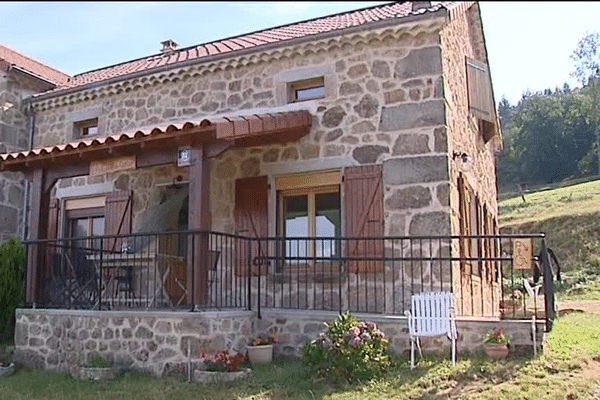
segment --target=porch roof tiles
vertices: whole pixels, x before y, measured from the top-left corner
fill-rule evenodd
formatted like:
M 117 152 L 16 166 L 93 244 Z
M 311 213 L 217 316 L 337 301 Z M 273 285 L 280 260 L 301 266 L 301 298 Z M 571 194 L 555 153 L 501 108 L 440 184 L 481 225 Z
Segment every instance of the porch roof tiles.
M 0 170 L 25 170 L 43 164 L 45 168 L 53 164 L 66 165 L 70 156 L 79 159 L 85 155 L 92 159 L 110 158 L 115 149 L 119 148 L 118 155 L 134 155 L 144 148 L 155 148 L 170 149 L 185 145 L 220 143 L 229 144 L 234 147 L 243 147 L 261 145 L 272 143 L 286 143 L 300 138 L 309 132 L 312 119 L 310 112 L 301 110 L 285 112 L 245 115 L 233 117 L 217 116 L 206 118 L 199 121 L 186 121 L 159 126 L 153 126 L 109 136 L 83 139 L 69 143 L 42 147 L 26 151 L 0 154 Z

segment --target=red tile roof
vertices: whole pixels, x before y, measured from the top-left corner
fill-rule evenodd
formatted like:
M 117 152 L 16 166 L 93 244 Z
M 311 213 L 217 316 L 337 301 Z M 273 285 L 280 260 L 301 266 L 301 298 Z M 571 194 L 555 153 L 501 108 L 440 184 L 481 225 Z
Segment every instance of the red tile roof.
M 32 75 L 57 85 L 62 85 L 66 83 L 70 76 L 60 71 L 46 65 L 40 62 L 22 54 L 10 48 L 0 44 L 0 61 L 3 61 L 5 65 L 16 67 Z
M 175 66 L 180 63 L 209 56 L 229 53 L 258 47 L 267 44 L 284 42 L 290 40 L 369 24 L 378 21 L 397 19 L 437 11 L 443 8 L 453 12 L 457 3 L 461 8 L 467 5 L 454 2 L 434 2 L 428 7 L 413 11 L 412 6 L 413 2 L 396 2 L 319 18 L 268 29 L 200 45 L 179 49 L 169 53 L 153 55 L 143 58 L 76 75 L 66 83 L 62 83 L 55 91 L 73 88 L 114 78 L 123 77 L 136 72 L 147 71 L 166 65 Z

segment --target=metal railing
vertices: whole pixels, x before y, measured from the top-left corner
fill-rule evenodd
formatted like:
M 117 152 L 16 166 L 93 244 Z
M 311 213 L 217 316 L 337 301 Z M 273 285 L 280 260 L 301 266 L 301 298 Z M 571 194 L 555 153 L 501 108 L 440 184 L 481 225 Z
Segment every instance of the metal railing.
M 145 309 L 198 307 L 219 309 L 236 308 L 249 308 L 249 276 L 241 270 L 243 266 L 235 268 L 236 260 L 242 256 L 247 259 L 250 243 L 249 239 L 215 232 L 178 231 L 174 232 L 153 232 L 140 234 L 103 236 L 71 239 L 24 241 L 26 255 L 37 254 L 38 261 L 28 257 L 28 263 L 37 262 L 40 266 L 35 285 L 33 301 L 37 307 L 45 307 L 101 310 L 131 308 Z
M 457 315 L 508 318 L 546 318 L 548 328 L 554 317 L 553 273 L 550 267 L 543 234 L 527 235 L 454 236 L 359 238 L 340 237 L 252 238 L 213 232 L 178 231 L 24 242 L 27 254 L 37 254 L 38 260 L 28 259 L 42 265 L 35 280 L 27 280 L 34 288 L 36 306 L 64 308 L 109 309 L 127 308 L 255 309 L 260 314 L 261 308 L 342 311 L 399 315 L 410 309 L 411 295 L 427 291 L 451 291 L 455 294 Z M 526 255 L 525 271 L 522 265 L 515 265 L 514 251 L 524 242 L 529 242 L 536 256 Z M 543 295 L 530 297 L 526 286 L 534 287 L 544 282 Z

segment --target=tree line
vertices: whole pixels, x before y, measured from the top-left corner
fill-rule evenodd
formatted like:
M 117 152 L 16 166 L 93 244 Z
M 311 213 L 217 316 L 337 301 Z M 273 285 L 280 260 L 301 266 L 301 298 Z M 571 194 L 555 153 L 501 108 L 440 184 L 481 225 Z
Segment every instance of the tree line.
M 573 64 L 573 75 L 583 86 L 572 90 L 566 82 L 562 88 L 548 89 L 541 92 L 525 92 L 517 105 L 510 105 L 506 98 L 502 98 L 498 106 L 498 113 L 502 124 L 504 137 L 504 150 L 498 155 L 497 162 L 498 185 L 501 190 L 513 190 L 518 185 L 537 185 L 561 181 L 566 179 L 600 175 L 599 168 L 598 126 L 600 110 L 598 103 L 600 96 L 600 34 L 592 33 L 581 39 L 571 57 Z

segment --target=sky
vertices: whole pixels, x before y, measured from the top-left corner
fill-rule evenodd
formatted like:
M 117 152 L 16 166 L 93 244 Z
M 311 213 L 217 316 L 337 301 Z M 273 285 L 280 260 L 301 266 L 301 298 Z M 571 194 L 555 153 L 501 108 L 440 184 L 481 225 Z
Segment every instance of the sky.
M 73 75 L 158 53 L 164 40 L 173 39 L 183 48 L 267 28 L 388 2 L 4 2 L 0 1 L 0 43 L 68 74 Z M 514 106 L 528 89 L 532 92 L 561 87 L 567 83 L 573 88 L 581 85 L 569 75 L 573 66 L 570 57 L 580 39 L 589 33 L 600 32 L 600 2 L 480 2 L 483 25 L 496 103 L 504 97 Z

